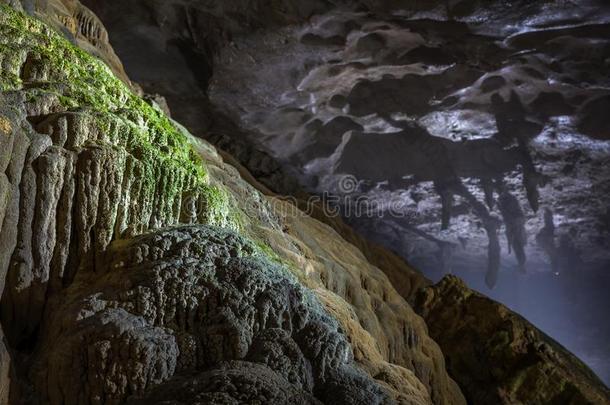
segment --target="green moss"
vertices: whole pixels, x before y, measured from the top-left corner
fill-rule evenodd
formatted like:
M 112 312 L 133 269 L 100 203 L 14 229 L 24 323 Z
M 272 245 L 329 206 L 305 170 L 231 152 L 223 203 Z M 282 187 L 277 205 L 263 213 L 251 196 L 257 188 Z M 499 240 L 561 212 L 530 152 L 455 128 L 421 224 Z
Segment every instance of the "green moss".
M 290 273 L 294 276 L 298 276 L 301 272 L 297 268 L 294 263 L 283 258 L 278 255 L 269 245 L 262 241 L 257 239 L 252 239 L 255 246 L 257 254 L 262 256 L 275 263 L 287 269 L 290 269 Z
M 0 66 L 1 70 L 0 75 L 0 91 L 8 91 L 12 89 L 18 88 L 22 85 L 22 81 L 19 75 L 20 71 L 19 67 L 23 63 L 20 59 L 21 54 L 10 44 L 5 44 L 0 41 Z
M 219 187 L 210 185 L 204 162 L 187 137 L 163 112 L 157 109 L 132 92 L 128 86 L 116 77 L 104 63 L 75 46 L 61 35 L 42 22 L 5 5 L 0 6 L 0 91 L 19 91 L 25 93 L 27 103 L 35 103 L 42 98 L 54 98 L 64 110 L 79 113 L 82 119 L 92 120 L 85 125 L 98 133 L 92 138 L 123 148 L 142 164 L 141 172 L 144 201 L 151 203 L 163 219 L 179 217 L 183 198 L 187 195 L 198 197 L 197 221 L 235 228 L 231 214 L 231 206 L 228 195 Z
M 131 144 L 146 148 L 154 148 L 156 154 L 163 158 L 173 159 L 181 164 L 183 168 L 204 182 L 206 174 L 201 160 L 181 131 L 174 126 L 170 119 L 133 93 L 124 83 L 114 76 L 109 68 L 102 62 L 76 47 L 58 33 L 40 21 L 16 11 L 6 5 L 0 5 L 0 55 L 2 59 L 2 70 L 0 74 L 0 84 L 2 91 L 21 90 L 24 78 L 19 77 L 21 66 L 27 56 L 27 67 L 34 83 L 28 83 L 28 87 L 41 87 L 50 92 L 56 93 L 60 102 L 67 110 L 88 109 L 96 112 L 118 114 L 130 120 L 139 127 L 138 138 Z
M 258 253 L 269 258 L 270 259 L 275 262 L 281 262 L 281 260 L 277 254 L 264 242 L 257 240 L 258 241 L 254 241 Z
M 7 74 L 3 74 L 1 78 L 0 79 L 0 92 L 3 92 L 11 90 L 15 88 L 16 87 L 21 85 L 21 79 L 16 75 L 14 75 L 9 73 Z
M 238 227 L 231 214 L 233 210 L 228 193 L 223 189 L 218 186 L 204 186 L 202 190 L 203 194 L 202 201 L 204 205 L 200 211 L 205 215 L 201 218 L 202 222 L 210 223 L 215 225 L 234 228 L 236 231 Z

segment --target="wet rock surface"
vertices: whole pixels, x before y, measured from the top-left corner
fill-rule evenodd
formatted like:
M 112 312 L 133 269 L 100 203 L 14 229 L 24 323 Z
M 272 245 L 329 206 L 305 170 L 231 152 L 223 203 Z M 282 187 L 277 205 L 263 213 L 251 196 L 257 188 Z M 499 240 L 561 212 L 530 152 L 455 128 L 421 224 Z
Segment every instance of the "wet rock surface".
M 231 156 L 218 153 L 209 143 L 195 139 L 179 125 L 165 118 L 168 108 L 158 96 L 137 97 L 100 64 L 61 40 L 45 26 L 2 8 L 0 14 L 2 73 L 0 132 L 4 154 L 0 152 L 0 247 L 3 340 L 0 349 L 0 401 L 10 396 L 11 403 L 347 403 L 464 404 L 464 395 L 448 373 L 443 354 L 428 334 L 428 327 L 410 305 L 427 280 L 394 255 L 362 238 L 319 206 L 275 195 L 266 187 L 279 185 L 278 191 L 303 195 L 287 174 L 300 174 L 247 142 L 251 132 L 240 127 L 206 101 L 206 90 L 192 98 L 182 98 L 180 87 L 168 99 L 173 114 L 210 128 L 209 138 L 231 150 L 264 184 L 260 183 Z M 295 24 L 334 5 L 327 3 L 300 5 L 288 1 L 260 12 L 262 2 L 193 3 L 177 4 L 119 2 L 113 15 L 145 23 L 144 36 L 162 51 L 148 53 L 152 60 L 170 55 L 165 64 L 147 63 L 155 72 L 143 88 L 149 92 L 180 77 L 185 87 L 195 90 L 184 71 L 211 66 L 211 48 L 194 58 L 185 56 L 208 45 L 221 45 L 254 28 Z M 294 120 L 328 141 L 318 145 L 305 136 L 308 157 L 332 152 L 343 130 L 353 135 L 372 133 L 367 122 L 346 112 L 328 121 L 287 106 L 288 119 L 266 123 L 272 128 L 281 128 Z M 110 52 L 101 52 L 96 40 L 108 46 L 98 19 L 84 15 L 80 46 L 102 57 L 118 77 L 122 75 Z M 353 52 L 372 52 L 389 64 L 399 56 L 375 50 L 378 44 L 408 46 L 421 40 L 392 32 L 388 37 L 373 32 L 357 44 Z M 512 193 L 502 192 L 493 203 L 514 219 L 506 234 L 516 252 L 522 239 L 524 211 Z M 56 26 L 73 24 L 78 13 L 60 19 L 55 10 L 79 10 L 77 2 L 38 3 L 54 7 L 39 9 L 24 1 L 22 7 Z M 340 34 L 315 33 L 305 38 L 305 46 L 338 48 L 349 45 L 348 31 L 360 28 L 350 22 Z M 594 395 L 606 395 L 584 365 L 581 372 L 564 376 L 566 386 L 591 387 Z M 445 95 L 448 90 L 433 80 L 421 82 L 412 77 L 404 82 L 418 88 L 418 95 Z M 526 383 L 546 387 L 541 401 L 567 391 L 549 384 L 544 374 L 527 374 Z M 453 193 L 472 199 L 467 188 L 451 182 L 434 186 L 447 202 Z M 420 126 L 390 116 L 404 133 L 411 133 L 416 146 L 425 135 Z M 556 225 L 547 218 L 538 238 L 550 253 Z M 447 61 L 453 57 L 424 48 L 405 57 Z M 164 80 L 159 80 L 177 54 L 189 61 Z M 445 72 L 448 80 L 472 82 L 469 69 Z M 407 95 L 396 92 L 391 94 L 420 112 L 428 111 Z M 434 323 L 437 309 L 432 300 L 418 309 Z M 559 364 L 580 364 L 562 350 L 556 350 Z M 538 101 L 550 115 L 555 98 L 543 97 Z M 349 96 L 335 97 L 333 103 L 339 109 L 350 105 Z M 392 92 L 397 82 L 382 74 L 385 88 Z M 486 82 L 485 89 L 496 89 L 504 82 L 494 78 Z M 370 9 L 394 7 L 384 2 L 369 2 Z M 424 146 L 434 157 L 445 145 Z M 467 385 L 474 368 L 464 370 L 461 382 Z M 347 147 L 356 157 L 361 148 L 356 141 Z M 531 203 L 536 190 L 524 179 Z M 459 302 L 448 301 L 448 312 L 461 307 Z M 492 324 L 503 317 L 486 310 Z M 353 62 L 353 69 L 366 69 L 366 62 Z M 510 355 L 519 348 L 500 344 Z M 447 358 L 460 354 L 447 345 Z M 496 223 L 490 214 L 485 225 L 491 229 Z M 445 208 L 443 224 L 454 217 Z M 515 164 L 504 157 L 499 166 Z M 486 361 L 495 362 L 494 354 L 485 354 Z M 132 54 L 136 60 L 142 55 L 142 48 Z M 386 108 L 398 108 L 390 98 Z M 373 107 L 361 103 L 361 113 Z M 390 150 L 397 140 L 388 136 Z M 382 125 L 378 135 L 388 135 Z M 173 29 L 184 24 L 187 31 Z
M 211 83 L 210 98 L 251 131 L 251 139 L 292 169 L 310 192 L 337 197 L 349 224 L 366 236 L 394 250 L 435 281 L 451 271 L 467 279 L 472 286 L 524 311 L 549 333 L 563 335 L 563 342 L 591 361 L 603 375 L 608 376 L 607 342 L 610 331 L 603 326 L 608 299 L 596 294 L 592 300 L 587 289 L 572 292 L 582 297 L 569 312 L 571 328 L 589 330 L 590 336 L 564 335 L 564 323 L 519 303 L 526 291 L 534 295 L 542 277 L 548 285 L 569 285 L 574 271 L 589 280 L 607 280 L 610 246 L 604 220 L 609 202 L 609 181 L 606 107 L 609 85 L 605 72 L 608 62 L 608 7 L 600 2 L 564 3 L 522 2 L 509 10 L 499 1 L 447 14 L 443 7 L 422 11 L 336 10 L 310 19 L 307 23 L 282 30 L 239 37 L 221 51 Z M 552 314 L 564 299 L 562 287 L 537 300 Z M 344 37 L 344 43 L 309 40 L 314 35 L 320 38 Z M 589 349 L 591 339 L 596 339 L 603 348 Z M 272 80 L 273 86 L 259 85 Z
M 468 280 L 470 285 L 519 310 L 596 367 L 597 372 L 608 376 L 606 343 L 610 331 L 603 326 L 608 299 L 602 294 L 591 294 L 590 287 L 608 279 L 608 238 L 604 229 L 608 192 L 607 146 L 596 133 L 608 114 L 588 114 L 607 93 L 607 7 L 600 1 L 568 2 L 420 2 L 412 4 L 384 1 L 329 3 L 302 14 L 285 1 L 283 18 L 264 21 L 266 13 L 256 13 L 256 1 L 237 15 L 257 15 L 228 22 L 217 14 L 218 4 L 193 2 L 160 8 L 137 2 L 88 2 L 108 25 L 119 53 L 128 58 L 130 74 L 168 95 L 174 111 L 196 135 L 219 141 L 272 190 L 293 194 L 281 179 L 288 174 L 311 192 L 338 196 L 351 227 L 398 253 L 435 280 L 452 271 Z M 184 62 L 195 55 L 201 67 L 210 48 L 219 52 L 201 84 L 192 79 L 204 70 Z M 191 21 L 207 15 L 216 23 L 180 34 L 189 13 Z M 172 43 L 185 35 L 191 51 L 174 52 Z M 129 15 L 134 10 L 146 9 L 152 18 L 144 22 Z M 150 64 L 150 54 L 141 50 L 160 49 L 153 59 L 164 63 Z M 212 109 L 212 121 L 202 121 L 203 112 Z M 586 336 L 565 333 L 566 329 L 586 331 Z M 549 210 L 553 231 L 546 225 Z M 569 318 L 567 329 L 561 313 Z M 354 151 L 352 159 L 342 153 Z
M 110 247 L 108 267 L 100 271 L 100 276 L 77 279 L 65 293 L 64 302 L 50 319 L 33 368 L 37 391 L 48 395 L 42 402 L 57 403 L 123 403 L 130 397 L 141 397 L 150 386 L 156 386 L 141 403 L 172 401 L 218 403 L 260 401 L 264 403 L 351 403 L 372 404 L 391 403 L 387 395 L 372 379 L 354 366 L 350 345 L 334 320 L 326 315 L 314 296 L 300 287 L 295 279 L 284 269 L 256 255 L 256 246 L 225 230 L 198 226 L 161 231 L 126 241 L 118 240 Z M 183 377 L 198 372 L 196 376 Z
M 11 345 L 30 340 L 38 331 L 47 301 L 62 286 L 69 285 L 79 272 L 95 272 L 105 259 L 104 253 L 112 239 L 182 222 L 199 221 L 228 226 L 231 221 L 219 191 L 212 186 L 185 135 L 157 110 L 133 94 L 99 62 L 72 47 L 48 27 L 3 8 L 1 24 L 3 45 L 11 50 L 4 50 L 5 78 L 11 79 L 10 71 L 21 72 L 14 82 L 3 81 L 4 91 L 0 96 L 5 147 L 2 152 L 5 182 L 3 189 L 2 255 L 0 272 L 3 282 L 2 321 L 13 326 L 5 332 Z M 194 213 L 183 200 L 188 198 L 191 203 L 207 208 Z M 53 60 L 54 52 L 63 53 L 62 63 Z M 30 23 L 29 30 L 19 30 L 20 24 Z M 96 86 L 96 93 L 90 94 L 89 86 Z M 119 111 L 130 108 L 130 113 L 124 115 Z
M 242 232 L 261 240 L 273 250 L 281 261 L 288 263 L 292 272 L 298 276 L 302 283 L 312 289 L 318 298 L 340 324 L 351 342 L 356 362 L 400 403 L 463 403 L 462 396 L 454 382 L 446 375 L 443 356 L 434 342 L 427 336 L 426 325 L 405 300 L 411 300 L 421 286 L 429 282 L 399 258 L 379 247 L 367 242 L 357 235 L 338 218 L 326 217 L 322 208 L 315 209 L 301 201 L 270 194 L 262 196 L 249 184 L 236 178 L 236 171 L 204 147 L 201 152 L 213 177 L 226 186 L 228 191 L 239 204 L 236 208 L 243 210 L 243 218 L 249 218 L 243 224 Z M 254 180 L 240 165 L 233 162 L 243 175 L 255 186 L 265 191 L 264 186 Z
M 3 345 L 1 349 L 0 394 L 14 403 L 123 403 L 132 397 L 145 401 L 154 386 L 171 393 L 173 383 L 199 375 L 200 388 L 184 394 L 186 403 L 201 395 L 219 402 L 236 400 L 386 403 L 464 403 L 460 390 L 447 374 L 439 347 L 427 336 L 426 327 L 380 269 L 369 263 L 363 253 L 327 226 L 306 215 L 291 202 L 262 195 L 225 162 L 209 143 L 196 140 L 178 124 L 169 120 L 153 98 L 141 99 L 110 73 L 109 68 L 74 47 L 45 25 L 0 5 L 2 76 L 1 112 L 2 150 L 1 263 Z M 413 294 L 424 278 L 398 259 L 378 249 L 367 254 L 396 265 L 395 276 L 406 295 Z M 223 226 L 225 230 L 173 231 L 156 234 L 159 229 L 192 223 Z M 205 286 L 205 266 L 224 273 L 216 286 Z M 232 294 L 255 294 L 231 310 L 224 305 Z M 253 291 L 252 277 L 270 278 Z M 155 240 L 124 251 L 146 236 Z M 272 380 L 273 385 L 252 374 L 260 371 Z M 218 379 L 235 381 L 224 388 L 217 386 Z M 250 259 L 236 263 L 241 248 Z M 197 301 L 213 289 L 211 302 Z M 229 229 L 235 229 L 255 242 L 247 242 Z M 188 309 L 203 304 L 199 317 Z M 239 292 L 235 290 L 237 271 L 242 282 Z M 315 311 L 300 307 L 318 301 Z M 177 277 L 182 269 L 194 278 Z M 259 327 L 273 317 L 273 326 Z M 189 238 L 197 241 L 189 253 Z
M 26 12 L 41 19 L 60 32 L 70 41 L 91 54 L 99 57 L 107 63 L 118 77 L 126 83 L 130 83 L 122 64 L 109 42 L 108 32 L 98 17 L 78 0 L 6 0 L 2 2 L 18 10 Z

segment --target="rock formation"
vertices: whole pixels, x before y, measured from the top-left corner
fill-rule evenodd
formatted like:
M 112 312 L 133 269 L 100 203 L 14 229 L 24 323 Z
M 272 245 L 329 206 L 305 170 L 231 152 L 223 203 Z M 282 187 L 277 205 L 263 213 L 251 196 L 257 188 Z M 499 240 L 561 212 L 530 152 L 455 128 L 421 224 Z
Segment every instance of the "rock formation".
M 608 14 L 599 1 L 588 0 L 579 7 L 570 2 L 520 2 L 511 9 L 504 2 L 452 1 L 407 2 L 379 1 L 318 1 L 301 4 L 288 0 L 264 8 L 264 2 L 150 2 L 132 1 L 87 2 L 109 26 L 118 52 L 124 55 L 131 75 L 149 92 L 158 92 L 166 96 L 176 118 L 194 134 L 231 149 L 234 156 L 268 187 L 283 194 L 295 194 L 293 178 L 312 193 L 326 193 L 347 174 L 368 185 L 355 192 L 383 207 L 389 198 L 403 200 L 403 221 L 384 210 L 373 219 L 353 218 L 354 227 L 426 269 L 486 267 L 488 284 L 493 288 L 500 266 L 522 269 L 546 267 L 549 259 L 532 243 L 522 240 L 515 245 L 500 228 L 508 225 L 496 204 L 485 208 L 482 203 L 496 201 L 505 186 L 512 193 L 523 211 L 525 232 L 534 235 L 544 226 L 537 209 L 561 205 L 570 222 L 581 221 L 580 232 L 600 240 L 605 249 L 591 247 L 586 237 L 575 242 L 591 267 L 609 261 L 606 235 L 597 231 L 596 219 L 601 213 L 593 204 L 577 215 L 572 205 L 590 177 L 599 206 L 607 205 L 608 177 L 596 169 L 604 164 L 596 151 L 608 146 L 587 138 L 603 139 L 608 82 L 599 66 L 606 66 Z M 555 163 L 567 149 L 582 151 L 578 162 L 596 172 L 594 176 L 575 171 L 569 180 Z M 568 15 L 577 15 L 573 28 L 564 24 Z M 451 255 L 442 254 L 448 244 L 455 246 Z M 347 153 L 360 146 L 364 156 Z M 457 185 L 461 192 L 449 191 L 449 184 Z M 558 226 L 558 233 L 568 233 L 567 227 Z M 404 130 L 415 125 L 420 131 Z M 424 198 L 404 198 L 416 194 Z
M 127 78 L 99 19 L 77 1 L 9 2 L 0 5 L 0 315 L 0 404 L 234 403 L 447 404 L 483 403 L 489 396 L 477 394 L 501 386 L 513 375 L 499 374 L 493 385 L 481 387 L 470 384 L 479 364 L 456 369 L 444 362 L 469 353 L 490 331 L 462 320 L 461 301 L 432 294 L 437 289 L 397 256 L 365 240 L 336 218 L 327 217 L 321 206 L 275 194 L 268 187 L 279 184 L 303 199 L 307 197 L 268 154 L 247 153 L 257 161 L 245 167 L 169 118 L 158 96 L 141 97 L 141 90 Z M 545 362 L 550 365 L 577 365 L 582 372 L 561 374 L 563 385 L 539 373 L 526 373 L 523 384 L 541 387 L 532 404 L 561 398 L 608 399 L 608 390 L 567 352 L 558 347 Z M 275 21 L 301 20 L 329 4 L 286 2 L 267 9 L 254 20 L 234 11 L 243 9 L 241 2 L 216 3 L 216 13 L 185 15 L 193 33 L 197 24 L 216 23 L 220 15 L 236 19 L 240 27 Z M 438 335 L 459 333 L 461 322 L 474 330 L 470 347 L 454 347 Z M 484 311 L 492 324 L 517 315 L 497 311 L 490 300 Z M 513 246 L 519 245 L 519 215 L 514 215 L 509 197 L 505 207 L 514 216 Z M 223 119 L 222 128 L 240 130 L 226 117 L 201 116 L 201 120 Z M 544 344 L 556 345 L 524 321 L 520 322 Z M 454 315 L 452 325 L 437 319 L 444 306 Z M 519 349 L 503 341 L 496 346 L 510 357 Z M 484 351 L 486 365 L 504 360 Z M 259 167 L 264 186 L 246 169 Z M 244 143 L 229 152 L 251 150 Z M 446 352 L 428 335 L 429 327 Z M 416 302 L 423 319 L 411 307 Z M 461 286 L 464 295 L 474 294 Z
M 603 384 L 583 363 L 550 338 L 532 326 L 524 319 L 503 306 L 471 290 L 460 280 L 453 276 L 448 276 L 436 285 L 422 290 L 417 300 L 416 308 L 430 326 L 430 333 L 444 351 L 450 373 L 455 376 L 469 403 L 523 404 L 602 404 L 608 402 L 608 391 Z
M 235 373 L 237 380 L 251 366 L 230 361 L 245 361 L 251 345 L 279 344 L 294 353 L 295 367 L 321 368 L 301 375 L 298 389 L 287 384 L 281 395 L 326 398 L 330 395 L 347 402 L 358 385 L 367 391 L 361 402 L 382 401 L 387 398 L 416 403 L 442 402 L 463 403 L 459 389 L 446 374 L 441 350 L 427 337 L 425 325 L 398 294 L 381 271 L 368 263 L 363 255 L 320 222 L 293 214 L 299 210 L 288 202 L 266 200 L 219 157 L 210 145 L 197 141 L 155 107 L 136 96 L 101 63 L 77 49 L 44 24 L 3 6 L 1 20 L 3 52 L 2 100 L 5 179 L 2 242 L 2 274 L 6 282 L 2 296 L 2 319 L 16 377 L 11 390 L 12 400 L 57 403 L 124 402 L 128 397 L 143 395 L 146 389 L 188 372 Z M 119 307 L 114 297 L 104 309 L 95 302 L 110 286 L 108 277 L 117 276 L 120 283 L 134 283 L 118 276 L 129 271 L 127 259 L 116 259 L 132 238 L 159 229 L 194 222 L 236 229 L 256 242 L 257 249 L 278 260 L 297 274 L 318 298 L 338 321 L 318 309 L 314 336 L 320 337 L 325 327 L 336 328 L 328 335 L 332 361 L 323 354 L 327 342 L 300 348 L 294 341 L 297 333 L 307 334 L 306 322 L 293 327 L 285 323 L 284 317 L 309 316 L 309 310 L 288 309 L 300 292 L 286 292 L 288 301 L 275 304 L 263 284 L 239 311 L 262 304 L 260 317 L 267 318 L 274 305 L 287 306 L 267 328 L 281 340 L 257 338 L 260 325 L 247 332 L 228 318 L 209 328 L 224 337 L 223 322 L 233 323 L 237 334 L 234 346 L 224 355 L 217 338 L 187 337 L 182 329 L 172 334 L 163 323 L 150 319 L 133 307 L 137 300 Z M 201 249 L 194 247 L 188 268 L 183 257 L 184 240 L 172 246 L 169 233 L 160 243 L 169 251 L 168 263 L 177 260 L 176 271 L 192 271 L 203 265 Z M 149 267 L 167 268 L 160 250 L 143 243 L 144 252 L 132 257 L 129 249 L 125 254 L 131 260 L 150 260 Z M 182 366 L 178 355 L 189 346 L 207 360 Z M 325 379 L 327 362 L 334 376 L 314 394 L 314 379 Z M 252 272 L 272 271 L 272 264 L 242 264 Z M 205 233 L 193 238 L 206 246 L 221 237 Z M 184 302 L 188 307 L 203 297 L 185 290 Z M 134 285 L 119 295 L 124 299 L 145 287 Z M 303 235 L 290 236 L 283 221 L 298 221 L 290 227 Z M 286 259 L 279 258 L 267 245 L 286 250 Z M 263 361 L 267 356 L 254 346 L 252 356 Z M 187 281 L 177 276 L 175 289 L 186 288 Z M 218 285 L 216 300 L 231 294 Z M 79 375 L 91 375 L 83 385 L 73 383 Z M 95 355 L 98 360 L 75 363 L 75 359 Z M 245 322 L 260 322 L 241 312 Z M 344 363 L 354 371 L 340 374 Z M 194 318 L 193 329 L 206 327 Z M 209 304 L 201 301 L 203 319 Z M 296 333 L 294 339 L 276 328 Z M 336 262 L 339 251 L 347 263 Z M 311 359 L 297 354 L 305 349 Z M 113 352 L 133 354 L 113 357 Z M 3 354 L 3 377 L 7 362 Z M 220 259 L 210 265 L 222 266 Z M 353 355 L 359 366 L 351 365 Z M 342 293 L 351 303 L 333 292 Z
M 201 226 L 190 226 L 156 232 L 126 241 L 116 241 L 109 249 L 110 260 L 97 276 L 80 279 L 64 292 L 68 298 L 49 320 L 49 327 L 43 337 L 33 378 L 37 391 L 48 395 L 42 402 L 59 403 L 123 403 L 131 396 L 149 396 L 144 402 L 175 399 L 173 393 L 187 379 L 189 390 L 181 392 L 182 401 L 215 403 L 259 401 L 263 403 L 387 403 L 389 399 L 385 390 L 370 377 L 355 367 L 350 346 L 338 323 L 327 315 L 311 292 L 304 290 L 286 270 L 264 258 L 253 244 L 226 230 Z

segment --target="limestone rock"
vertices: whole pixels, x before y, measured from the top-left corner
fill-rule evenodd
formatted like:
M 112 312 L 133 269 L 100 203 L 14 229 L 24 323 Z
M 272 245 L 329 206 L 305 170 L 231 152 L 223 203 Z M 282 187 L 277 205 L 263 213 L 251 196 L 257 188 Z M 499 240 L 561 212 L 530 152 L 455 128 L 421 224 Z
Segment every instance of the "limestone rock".
M 424 324 L 390 285 L 381 271 L 371 266 L 360 252 L 327 227 L 303 214 L 291 218 L 288 211 L 301 212 L 295 205 L 261 195 L 224 162 L 209 144 L 194 140 L 184 129 L 134 94 L 99 63 L 71 46 L 45 25 L 3 7 L 0 22 L 4 41 L 2 86 L 3 140 L 9 141 L 0 156 L 4 171 L 2 246 L 1 262 L 7 285 L 2 294 L 2 319 L 11 349 L 16 351 L 12 362 L 20 377 L 16 398 L 55 403 L 124 402 L 130 395 L 145 396 L 152 387 L 177 377 L 203 372 L 225 361 L 239 360 L 264 364 L 287 380 L 288 391 L 333 402 L 463 403 L 459 390 L 447 376 L 439 348 L 427 337 Z M 172 273 L 161 255 L 166 250 L 183 252 L 184 231 L 158 237 L 153 251 L 144 243 L 135 255 L 119 242 L 161 228 L 179 224 L 205 223 L 237 228 L 258 242 L 246 249 L 252 254 L 254 246 L 289 267 L 299 280 L 288 284 L 278 277 L 250 291 L 250 277 L 261 276 L 268 265 L 249 260 L 205 262 L 229 282 L 216 286 L 216 299 L 206 303 L 211 312 L 204 322 L 191 309 L 203 296 L 197 258 L 171 260 L 175 277 L 166 280 Z M 221 305 L 229 294 L 264 294 L 237 301 L 234 308 Z M 323 301 L 314 312 L 299 309 L 304 296 Z M 333 269 L 334 257 L 341 251 L 350 251 L 349 261 Z M 314 290 L 300 297 L 298 283 Z M 175 276 L 181 269 L 191 272 L 192 279 Z M 150 261 L 136 266 L 132 261 L 150 257 Z M 153 284 L 160 295 L 145 293 Z M 321 251 L 327 237 L 336 241 Z M 261 321 L 269 331 L 259 337 Z M 112 296 L 110 305 L 102 300 L 106 292 Z M 138 270 L 120 271 L 132 263 Z M 401 347 L 404 332 L 410 344 Z M 359 275 L 358 266 L 373 276 Z M 370 292 L 360 294 L 361 282 Z M 218 239 L 206 234 L 197 240 Z M 267 247 L 283 251 L 280 257 Z M 302 325 L 305 316 L 315 319 Z M 358 306 L 353 313 L 349 301 Z M 357 348 L 354 355 L 348 340 Z M 286 234 L 289 227 L 299 232 Z
M 0 347 L 0 399 L 6 396 L 8 355 L 21 389 L 12 393 L 17 400 L 44 403 L 233 403 L 237 402 L 371 404 L 465 404 L 461 390 L 447 373 L 443 353 L 429 335 L 426 324 L 409 305 L 418 289 L 429 282 L 396 256 L 366 241 L 339 220 L 328 216 L 319 205 L 277 196 L 227 155 L 220 154 L 207 142 L 195 139 L 181 126 L 167 118 L 162 108 L 137 96 L 105 66 L 69 44 L 46 25 L 3 7 L 0 16 L 0 59 L 2 63 L 0 103 L 0 280 L 7 283 L 2 293 L 2 323 L 7 336 Z M 306 18 L 331 3 L 284 1 L 255 15 L 262 2 L 227 1 L 172 8 L 171 2 L 154 2 L 153 26 L 167 21 L 162 31 L 174 40 L 163 44 L 172 52 L 178 49 L 187 62 L 208 69 L 216 41 L 230 42 L 230 34 L 247 31 L 272 21 L 277 26 Z M 76 32 L 76 44 L 101 57 L 121 77 L 107 45 L 107 35 L 99 20 L 73 1 L 22 3 L 25 10 L 64 30 L 68 38 Z M 295 187 L 276 160 L 243 144 L 233 150 L 254 160 L 246 166 L 272 186 Z M 333 146 L 338 140 L 333 128 L 358 128 L 344 120 L 319 128 Z M 179 114 L 203 121 L 219 119 L 204 103 L 205 116 L 178 109 Z M 187 24 L 192 44 L 173 37 L 175 24 Z M 151 3 L 121 2 L 122 10 L 147 10 Z M 182 108 L 208 97 L 199 93 L 193 98 L 179 100 Z M 220 130 L 215 139 L 230 145 Z M 222 122 L 216 128 L 235 128 Z M 191 45 L 201 54 L 190 54 Z
M 552 339 L 537 329 L 523 318 L 501 305 L 469 289 L 458 277 L 446 276 L 439 284 L 423 289 L 417 300 L 416 309 L 426 320 L 431 335 L 440 345 L 446 357 L 449 371 L 460 385 L 469 403 L 476 404 L 512 404 L 516 403 L 537 404 L 562 403 L 569 404 L 602 404 L 610 402 L 610 391 L 581 361 Z
M 108 33 L 98 17 L 78 0 L 9 0 L 4 3 L 42 19 L 49 24 L 62 32 L 77 45 L 106 62 L 116 75 L 127 84 L 130 84 L 121 62 L 109 42 Z
M 5 340 L 3 332 L 0 326 L 0 404 L 8 404 L 10 391 L 11 377 L 10 379 L 11 367 L 11 361 L 9 352 L 4 341 Z
M 290 273 L 257 254 L 256 246 L 233 233 L 219 228 L 192 226 L 159 231 L 129 240 L 118 240 L 110 247 L 108 267 L 97 275 L 81 276 L 65 293 L 64 304 L 54 312 L 42 340 L 33 378 L 46 403 L 122 403 L 130 396 L 136 398 L 144 395 L 157 401 L 185 383 L 195 385 L 181 394 L 182 398 L 218 401 L 221 396 L 241 401 L 258 399 L 263 402 L 288 403 L 296 398 L 316 403 L 315 396 L 326 403 L 344 403 L 380 404 L 389 401 L 384 391 L 372 378 L 356 368 L 349 344 L 337 323 L 326 314 L 311 293 L 302 289 Z M 185 375 L 178 381 L 169 381 L 171 377 Z M 185 376 L 202 371 L 195 379 Z M 145 391 L 159 384 L 150 394 Z
M 195 221 L 230 226 L 225 195 L 210 183 L 200 158 L 189 144 L 187 136 L 165 116 L 135 95 L 100 62 L 76 48 L 45 24 L 0 5 L 0 58 L 3 64 L 0 99 L 1 165 L 0 186 L 0 273 L 1 311 L 7 342 L 12 348 L 19 347 L 29 350 L 34 346 L 50 300 L 66 286 L 70 285 L 79 272 L 98 272 L 105 260 L 105 251 L 112 240 L 162 226 Z
M 153 389 L 150 394 L 142 399 L 133 399 L 127 403 L 131 405 L 160 404 L 184 405 L 193 403 L 218 404 L 245 403 L 260 402 L 260 403 L 317 405 L 322 403 L 306 391 L 300 391 L 290 384 L 278 373 L 260 364 L 243 361 L 233 361 L 220 364 L 215 368 L 205 372 L 186 377 L 180 377 L 173 379 L 162 385 Z

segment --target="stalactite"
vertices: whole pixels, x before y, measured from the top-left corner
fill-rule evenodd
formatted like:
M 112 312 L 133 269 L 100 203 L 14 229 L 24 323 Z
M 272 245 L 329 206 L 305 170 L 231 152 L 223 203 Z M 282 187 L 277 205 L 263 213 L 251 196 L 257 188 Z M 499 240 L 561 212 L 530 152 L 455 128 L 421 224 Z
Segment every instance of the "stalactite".
M 494 287 L 497 282 L 498 273 L 500 265 L 500 257 L 501 249 L 498 238 L 497 231 L 500 224 L 499 219 L 491 215 L 486 207 L 466 188 L 459 178 L 454 183 L 453 187 L 456 194 L 464 198 L 470 205 L 477 216 L 482 222 L 487 234 L 489 242 L 488 247 L 488 262 L 486 276 L 486 283 L 490 288 Z
M 493 209 L 494 205 L 493 186 L 492 180 L 490 178 L 484 177 L 480 179 L 481 187 L 483 190 L 485 197 L 485 202 L 487 206 L 490 210 Z
M 502 190 L 498 199 L 498 205 L 504 221 L 509 254 L 513 250 L 516 257 L 521 271 L 525 272 L 526 253 L 524 248 L 527 242 L 527 236 L 525 228 L 525 216 L 517 198 L 505 189 Z
M 547 208 L 544 211 L 544 225 L 536 236 L 537 243 L 543 250 L 549 258 L 551 266 L 553 272 L 558 272 L 558 262 L 557 258 L 558 254 L 555 239 L 555 227 L 553 219 L 553 213 L 551 209 Z
M 445 230 L 449 228 L 452 213 L 453 199 L 453 194 L 450 189 L 438 181 L 434 181 L 435 188 L 440 197 L 442 206 L 441 213 L 441 229 Z

